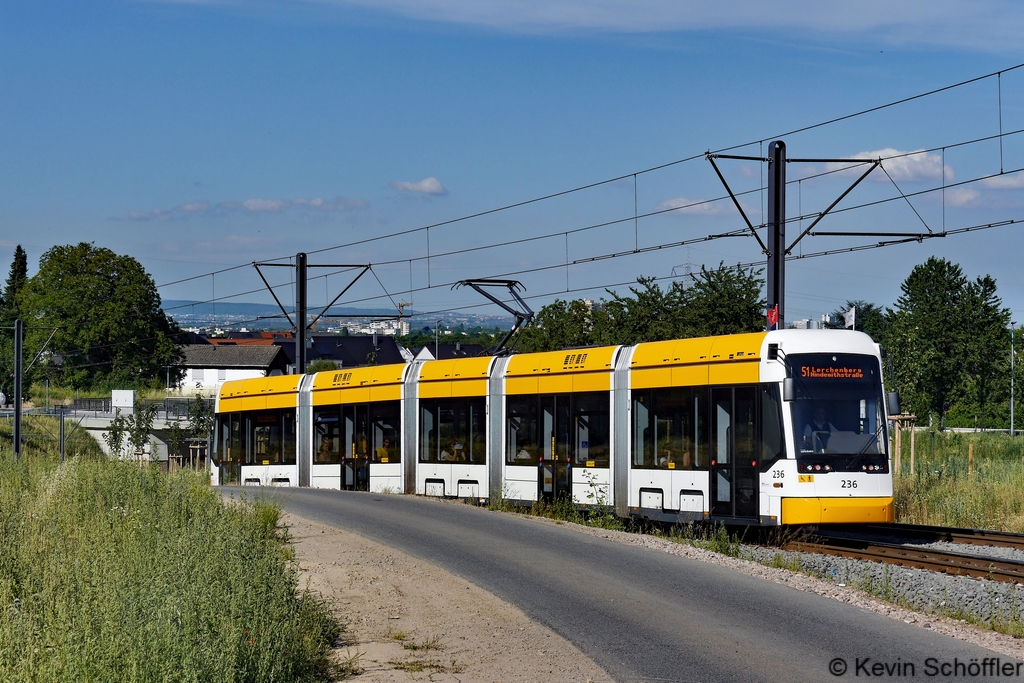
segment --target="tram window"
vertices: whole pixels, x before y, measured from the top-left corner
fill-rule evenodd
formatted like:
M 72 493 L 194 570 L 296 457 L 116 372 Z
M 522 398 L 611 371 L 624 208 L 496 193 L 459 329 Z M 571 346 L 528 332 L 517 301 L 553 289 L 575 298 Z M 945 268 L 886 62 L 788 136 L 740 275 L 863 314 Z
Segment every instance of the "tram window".
M 637 468 L 690 470 L 706 466 L 707 458 L 706 431 L 706 418 L 704 414 L 705 390 L 685 387 L 634 391 L 633 407 L 634 417 L 633 451 L 632 466 Z
M 738 387 L 735 389 L 734 400 L 733 427 L 735 431 L 735 456 L 739 465 L 746 466 L 750 463 L 758 461 L 760 457 L 756 444 L 755 414 L 756 398 L 756 389 L 752 387 Z
M 438 461 L 454 462 L 462 455 L 465 445 L 459 438 L 460 424 L 465 416 L 454 406 L 439 405 L 437 413 L 438 419 L 438 432 L 439 450 L 437 454 Z
M 420 462 L 440 462 L 482 464 L 486 461 L 484 408 L 486 399 L 480 398 L 464 399 L 443 399 L 421 402 L 421 439 Z
M 215 435 L 216 441 L 215 450 L 215 454 L 218 460 L 225 461 L 230 461 L 229 444 L 231 414 L 223 414 L 217 416 L 216 431 Z
M 469 404 L 469 424 L 470 430 L 468 462 L 475 464 L 480 464 L 486 462 L 486 434 L 485 403 L 483 399 L 470 399 Z
M 420 441 L 420 449 L 419 458 L 421 462 L 430 462 L 435 461 L 433 455 L 437 453 L 437 442 L 436 417 L 433 404 L 424 401 L 421 404 L 421 411 L 420 426 L 421 430 Z
M 296 458 L 296 430 L 294 410 L 267 410 L 250 413 L 251 431 L 251 450 L 247 461 L 257 465 L 295 464 Z
M 609 394 L 605 392 L 589 392 L 571 395 L 575 436 L 572 446 L 574 450 L 574 463 L 581 466 L 598 467 L 609 467 L 610 455 L 610 415 Z
M 373 438 L 371 461 L 381 463 L 399 463 L 401 458 L 400 437 L 400 403 L 395 401 L 370 404 L 372 438 Z
M 295 410 L 286 410 L 281 411 L 282 455 L 282 464 L 296 464 L 296 454 L 297 442 Z
M 342 427 L 344 435 L 342 460 L 353 458 L 364 460 L 368 458 L 370 449 L 368 415 L 368 404 L 351 404 L 342 406 Z
M 650 391 L 634 392 L 633 407 L 634 424 L 633 447 L 633 456 L 632 463 L 634 468 L 640 468 L 653 466 L 654 459 L 652 439 L 652 433 L 650 427 L 650 405 L 654 402 Z
M 709 403 L 708 389 L 703 388 L 695 388 L 691 390 L 693 401 L 692 409 L 694 434 L 694 469 L 704 469 L 710 466 L 710 453 L 708 417 L 707 407 Z
M 340 411 L 336 405 L 322 408 L 315 408 L 313 413 L 314 453 L 314 464 L 336 464 L 340 462 L 342 453 L 341 449 L 342 439 Z
M 781 405 L 779 401 L 778 385 L 766 384 L 761 386 L 761 450 L 760 463 L 762 471 L 766 471 L 777 459 L 785 457 L 782 432 L 781 416 Z
M 712 459 L 720 465 L 731 463 L 732 450 L 730 444 L 732 433 L 732 388 L 712 390 L 712 404 L 714 427 L 712 434 Z
M 256 465 L 271 465 L 282 464 L 282 440 L 280 420 L 280 415 L 275 411 L 265 411 L 254 414 L 253 435 L 253 458 Z
M 525 466 L 536 465 L 539 461 L 541 451 L 538 418 L 538 398 L 534 396 L 508 396 L 506 400 L 506 408 L 507 412 L 506 425 L 507 444 L 506 451 L 508 464 Z
M 246 416 L 242 414 L 232 414 L 230 417 L 230 423 L 228 437 L 228 459 L 233 462 L 250 462 L 246 446 L 244 436 L 247 430 L 243 430 L 243 426 Z

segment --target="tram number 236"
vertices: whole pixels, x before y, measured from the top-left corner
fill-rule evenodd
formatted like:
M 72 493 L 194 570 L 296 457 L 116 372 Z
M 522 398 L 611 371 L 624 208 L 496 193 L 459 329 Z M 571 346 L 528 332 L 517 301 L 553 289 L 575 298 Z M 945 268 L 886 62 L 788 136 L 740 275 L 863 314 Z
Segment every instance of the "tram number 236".
M 785 475 L 785 474 L 784 470 L 773 470 L 772 473 L 772 478 L 775 479 L 783 479 Z
M 858 482 L 854 480 L 847 480 L 845 479 L 841 481 L 841 488 L 846 489 L 852 489 L 858 487 Z

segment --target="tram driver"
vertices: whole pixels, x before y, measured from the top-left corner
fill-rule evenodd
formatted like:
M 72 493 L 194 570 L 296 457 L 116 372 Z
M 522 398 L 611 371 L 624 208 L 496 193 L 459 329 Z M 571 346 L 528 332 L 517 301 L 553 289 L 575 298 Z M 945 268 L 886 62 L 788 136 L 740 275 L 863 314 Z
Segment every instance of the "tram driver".
M 828 439 L 828 435 L 837 431 L 836 427 L 828 421 L 826 409 L 821 406 L 817 406 L 814 411 L 812 420 L 804 427 L 802 450 L 822 452 L 827 444 Z

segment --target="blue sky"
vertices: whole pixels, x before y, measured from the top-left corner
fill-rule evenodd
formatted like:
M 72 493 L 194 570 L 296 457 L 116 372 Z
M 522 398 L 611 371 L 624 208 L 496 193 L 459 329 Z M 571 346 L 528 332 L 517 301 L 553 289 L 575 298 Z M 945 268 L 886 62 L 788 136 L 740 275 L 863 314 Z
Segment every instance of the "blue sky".
M 41 254 L 52 245 L 87 240 L 139 259 L 160 285 L 228 267 L 410 230 L 624 175 L 624 179 L 576 193 L 430 229 L 430 268 L 424 231 L 313 255 L 310 262 L 378 264 L 342 301 L 388 306 L 385 290 L 425 311 L 477 303 L 476 294 L 447 286 L 454 280 L 518 272 L 536 309 L 556 297 L 602 297 L 601 285 L 762 258 L 753 237 L 732 237 L 563 267 L 570 262 L 743 228 L 729 203 L 691 204 L 723 196 L 722 185 L 703 158 L 638 175 L 634 173 L 704 152 L 754 141 L 734 153 L 752 155 L 778 134 L 1020 64 L 1024 9 L 1012 2 L 778 2 L 709 3 L 602 0 L 514 2 L 458 0 L 149 2 L 97 0 L 89 3 L 43 2 L 0 4 L 0 263 L 6 272 L 15 243 L 27 247 L 32 272 Z M 937 95 L 784 138 L 791 157 L 883 156 L 892 182 L 878 170 L 841 204 L 841 208 L 987 176 L 1024 167 L 1022 135 L 984 143 L 957 145 L 1004 131 L 1024 129 L 1024 68 Z M 789 263 L 786 318 L 816 317 L 855 297 L 891 306 L 909 269 L 934 254 L 959 262 L 970 277 L 991 273 L 1015 319 L 1024 323 L 1024 279 L 1017 266 L 1024 236 L 1013 226 L 888 248 Z M 1015 172 L 934 192 L 826 217 L 822 230 L 935 232 L 1024 216 L 1024 178 Z M 164 299 L 209 299 L 259 289 L 260 279 L 251 267 L 160 288 Z M 788 215 L 821 211 L 856 177 L 839 173 L 790 185 Z M 734 190 L 757 190 L 763 169 L 750 162 L 720 162 Z M 878 239 L 807 237 L 794 253 L 856 246 Z M 309 285 L 314 303 L 333 296 L 347 280 L 338 274 Z M 441 252 L 545 234 L 549 239 L 445 257 Z M 754 191 L 741 200 L 755 225 L 761 221 L 762 195 Z M 789 164 L 790 180 L 828 170 L 825 164 Z M 246 294 L 231 301 L 271 301 L 263 294 Z M 679 210 L 635 220 L 632 216 L 675 207 Z

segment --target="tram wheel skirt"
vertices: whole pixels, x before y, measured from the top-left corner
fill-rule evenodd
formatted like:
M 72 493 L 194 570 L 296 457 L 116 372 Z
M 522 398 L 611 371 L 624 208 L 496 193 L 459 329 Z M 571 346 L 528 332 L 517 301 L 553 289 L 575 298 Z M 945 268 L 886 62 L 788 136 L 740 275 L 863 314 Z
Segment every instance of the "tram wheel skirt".
M 891 523 L 895 521 L 894 501 L 892 497 L 856 498 L 783 498 L 782 503 L 781 523 L 786 525 L 799 524 L 860 523 Z

